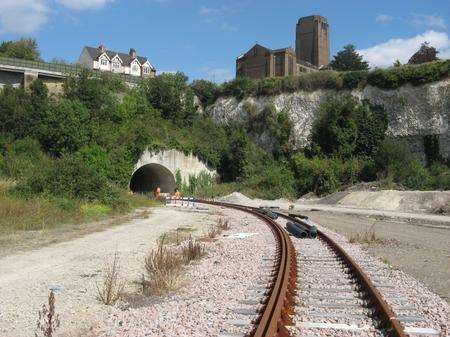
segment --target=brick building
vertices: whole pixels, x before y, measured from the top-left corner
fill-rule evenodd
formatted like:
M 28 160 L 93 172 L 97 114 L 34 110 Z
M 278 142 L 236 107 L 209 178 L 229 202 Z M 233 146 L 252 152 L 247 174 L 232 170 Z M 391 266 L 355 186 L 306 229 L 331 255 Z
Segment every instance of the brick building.
M 300 19 L 297 25 L 296 34 L 296 52 L 290 47 L 273 50 L 263 46 L 256 44 L 248 51 L 236 59 L 236 76 L 244 76 L 252 78 L 260 78 L 278 76 L 286 76 L 297 75 L 302 72 L 309 72 L 318 70 L 318 68 L 329 63 L 329 36 L 328 25 L 325 18 L 318 16 L 311 16 Z
M 296 49 L 297 61 L 307 62 L 319 68 L 328 65 L 330 56 L 329 30 L 329 26 L 326 18 L 318 15 L 311 16 L 300 18 L 296 27 Z

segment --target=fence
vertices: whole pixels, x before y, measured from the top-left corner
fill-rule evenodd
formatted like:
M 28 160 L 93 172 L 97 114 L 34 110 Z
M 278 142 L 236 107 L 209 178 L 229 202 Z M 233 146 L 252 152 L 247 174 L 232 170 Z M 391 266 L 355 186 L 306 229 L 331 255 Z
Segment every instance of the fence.
M 40 61 L 27 60 L 14 58 L 0 57 L 0 65 L 4 65 L 34 69 L 44 71 L 58 72 L 62 74 L 67 76 L 79 73 L 83 69 L 87 69 L 81 65 L 77 65 L 57 63 L 51 63 Z M 140 77 L 124 74 L 107 73 L 97 70 L 92 70 L 95 75 L 101 76 L 105 74 L 117 77 L 128 83 L 133 83 L 137 84 L 141 81 Z

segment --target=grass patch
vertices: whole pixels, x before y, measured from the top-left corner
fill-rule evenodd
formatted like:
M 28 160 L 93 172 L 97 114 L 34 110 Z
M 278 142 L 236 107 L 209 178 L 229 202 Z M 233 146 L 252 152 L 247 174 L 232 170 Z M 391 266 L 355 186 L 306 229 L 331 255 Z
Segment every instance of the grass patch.
M 349 237 L 349 242 L 351 243 L 370 244 L 399 244 L 399 241 L 393 238 L 391 239 L 385 239 L 380 237 L 376 232 L 374 226 L 376 225 L 372 225 L 372 226 L 362 231 L 356 233 L 352 233 Z
M 88 217 L 89 218 L 96 218 L 103 217 L 111 213 L 112 212 L 112 208 L 106 205 L 94 203 L 90 204 L 82 204 L 81 206 L 81 210 L 84 216 Z
M 11 192 L 16 183 L 11 180 L 0 180 L 0 235 L 10 234 L 21 231 L 27 231 L 46 230 L 60 227 L 66 224 L 73 224 L 87 222 L 125 213 L 135 208 L 155 206 L 161 203 L 141 196 L 123 196 L 125 203 L 124 207 L 116 208 L 98 203 L 89 203 L 66 198 L 60 198 L 39 196 L 26 199 L 20 197 Z
M 179 245 L 183 242 L 189 239 L 195 230 L 194 228 L 186 226 L 182 226 L 170 231 L 164 233 L 160 236 L 158 240 L 160 244 L 165 245 L 173 245 L 171 244 Z

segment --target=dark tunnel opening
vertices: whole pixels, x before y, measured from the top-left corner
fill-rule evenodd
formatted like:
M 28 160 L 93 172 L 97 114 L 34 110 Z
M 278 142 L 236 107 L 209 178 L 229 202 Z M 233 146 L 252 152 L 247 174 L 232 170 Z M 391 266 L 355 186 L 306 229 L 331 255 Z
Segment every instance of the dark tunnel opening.
M 176 186 L 175 178 L 171 171 L 165 167 L 161 165 L 153 163 L 154 164 L 148 164 L 141 167 L 132 175 L 130 183 L 130 188 L 133 192 L 144 193 L 149 192 L 153 192 L 156 187 L 160 187 L 162 193 L 173 193 Z

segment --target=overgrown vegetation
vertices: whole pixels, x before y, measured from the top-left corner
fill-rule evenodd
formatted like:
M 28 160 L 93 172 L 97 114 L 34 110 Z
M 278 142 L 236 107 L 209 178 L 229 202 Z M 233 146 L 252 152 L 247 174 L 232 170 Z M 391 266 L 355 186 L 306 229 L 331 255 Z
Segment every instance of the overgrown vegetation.
M 205 255 L 205 246 L 190 236 L 188 239 L 178 245 L 166 245 L 164 241 L 160 241 L 158 247 L 150 251 L 145 260 L 144 266 L 146 274 L 142 276 L 141 284 L 144 296 L 158 296 L 170 291 L 174 290 L 178 287 L 183 271 L 183 265 L 190 263 L 192 261 L 199 259 Z
M 260 96 L 275 95 L 283 93 L 292 93 L 298 91 L 313 91 L 321 89 L 328 89 L 341 90 L 363 88 L 368 85 L 384 89 L 395 89 L 408 83 L 416 86 L 448 78 L 450 67 L 450 60 L 436 61 L 414 65 L 400 65 L 385 69 L 376 69 L 369 71 L 367 67 L 363 65 L 359 67 L 342 65 L 334 70 L 324 70 L 287 77 L 275 77 L 258 80 L 240 77 L 220 85 L 209 82 L 208 84 L 204 83 L 200 86 L 196 83 L 195 90 L 196 94 L 207 99 L 202 99 L 203 105 L 210 105 L 219 97 L 228 97 L 233 96 L 239 100 L 252 96 Z M 355 60 L 347 62 L 358 62 Z
M 254 95 L 272 95 L 300 90 L 333 89 L 351 89 L 369 84 L 385 88 L 394 88 L 406 83 L 417 85 L 447 77 L 450 64 L 448 60 L 412 66 L 402 66 L 384 70 L 339 72 L 328 70 L 314 72 L 295 77 L 269 78 L 258 81 L 240 77 L 221 86 L 202 80 L 189 84 L 186 76 L 180 73 L 166 74 L 142 81 L 137 87 L 131 88 L 112 75 L 95 76 L 87 70 L 66 80 L 62 96 L 51 96 L 43 83 L 37 79 L 28 90 L 6 86 L 0 92 L 0 179 L 11 183 L 1 189 L 0 213 L 6 220 L 0 220 L 0 227 L 21 230 L 46 228 L 66 219 L 83 219 L 129 209 L 138 201 L 125 195 L 133 166 L 146 148 L 155 151 L 171 148 L 194 154 L 218 172 L 219 180 L 205 174 L 190 177 L 188 182 L 182 182 L 180 172 L 176 175 L 177 185 L 184 195 L 211 197 L 237 190 L 254 197 L 269 198 L 293 197 L 312 191 L 320 195 L 335 191 L 353 183 L 378 179 L 409 188 L 449 188 L 448 168 L 439 155 L 437 139 L 429 137 L 424 140 L 427 157 L 427 167 L 403 145 L 385 138 L 387 119 L 383 110 L 366 102 L 359 102 L 342 90 L 321 105 L 319 117 L 314 123 L 308 149 L 295 149 L 293 124 L 286 111 L 279 111 L 271 103 L 262 108 L 250 103 L 245 103 L 244 115 L 231 122 L 220 124 L 199 110 L 195 95 L 203 106 L 210 105 L 218 96 L 232 95 L 240 99 Z M 26 206 L 22 216 L 19 210 Z

